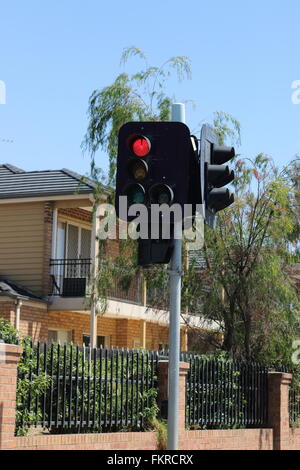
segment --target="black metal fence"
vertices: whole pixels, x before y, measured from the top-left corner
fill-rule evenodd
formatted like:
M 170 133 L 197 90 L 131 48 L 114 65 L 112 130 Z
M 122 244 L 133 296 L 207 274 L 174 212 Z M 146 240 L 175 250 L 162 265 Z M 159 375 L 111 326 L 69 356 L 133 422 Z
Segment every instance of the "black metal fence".
M 268 374 L 269 368 L 256 364 L 231 361 L 204 359 L 198 356 L 189 356 L 190 369 L 187 380 L 186 397 L 186 423 L 193 428 L 206 429 L 214 429 L 240 427 L 246 428 L 253 427 L 262 427 L 267 424 L 268 396 Z
M 101 432 L 123 430 L 142 430 L 146 429 L 149 412 L 156 406 L 157 380 L 157 369 L 159 360 L 168 358 L 169 350 L 156 351 L 82 348 L 71 345 L 47 344 L 34 345 L 27 340 L 18 372 L 17 417 L 17 433 L 28 426 L 41 426 L 55 432 Z M 288 372 L 288 368 L 281 364 L 269 366 L 252 363 L 204 357 L 188 351 L 181 351 L 180 361 L 190 362 L 186 385 L 186 423 L 189 428 L 196 429 L 256 428 L 267 426 L 268 421 L 268 372 L 273 371 Z M 292 387 L 290 391 L 289 409 L 291 426 L 299 426 L 300 414 L 300 389 Z M 18 344 L 18 339 L 5 335 L 0 340 L 11 343 Z
M 31 344 L 24 348 L 22 362 L 26 366 L 19 368 L 19 379 L 24 384 L 17 401 L 17 433 L 29 426 L 41 426 L 49 429 L 53 432 L 100 432 L 122 430 L 143 430 L 147 420 L 147 413 L 156 401 L 157 378 L 156 374 L 158 358 L 158 353 L 153 351 L 138 351 L 130 350 L 78 348 L 69 344 L 62 346 L 58 344 L 47 345 L 39 343 L 35 346 Z M 41 391 L 33 393 L 33 389 Z
M 289 390 L 289 421 L 291 426 L 298 427 L 300 426 L 300 388 L 298 387 L 291 387 Z

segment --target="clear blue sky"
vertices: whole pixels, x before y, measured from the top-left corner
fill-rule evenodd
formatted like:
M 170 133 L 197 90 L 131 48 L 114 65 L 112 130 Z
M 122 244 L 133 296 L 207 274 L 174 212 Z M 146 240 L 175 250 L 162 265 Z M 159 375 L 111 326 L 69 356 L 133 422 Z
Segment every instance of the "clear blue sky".
M 0 162 L 7 162 L 28 170 L 69 168 L 85 174 L 89 167 L 89 159 L 81 154 L 80 145 L 86 129 L 88 99 L 92 91 L 110 84 L 121 70 L 119 60 L 124 47 L 135 45 L 147 52 L 150 64 L 160 65 L 171 56 L 186 54 L 192 61 L 192 80 L 179 84 L 172 80 L 168 90 L 178 100 L 193 99 L 197 109 L 187 106 L 187 123 L 192 130 L 201 122 L 211 121 L 214 110 L 223 110 L 235 116 L 242 124 L 242 145 L 239 152 L 250 157 L 260 152 L 270 154 L 280 166 L 288 162 L 296 153 L 300 154 L 300 106 L 291 103 L 291 82 L 300 80 L 299 41 L 300 2 L 296 0 L 254 0 L 250 1 L 218 0 L 212 2 L 167 0 L 138 1 L 64 0 L 57 1 L 17 0 L 13 2 L 1 2 L 0 17 L 0 79 L 6 83 L 6 105 L 0 105 Z M 107 161 L 102 152 L 97 153 L 98 166 L 106 167 Z M 138 70 L 142 62 L 131 61 L 126 71 Z M 13 143 L 2 142 L 2 139 L 12 139 Z

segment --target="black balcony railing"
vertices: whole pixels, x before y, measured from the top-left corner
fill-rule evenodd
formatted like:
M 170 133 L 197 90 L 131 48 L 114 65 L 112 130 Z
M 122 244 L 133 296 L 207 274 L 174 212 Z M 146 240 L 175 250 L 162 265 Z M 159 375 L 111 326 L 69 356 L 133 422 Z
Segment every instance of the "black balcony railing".
M 50 263 L 51 289 L 50 295 L 54 296 L 69 297 L 84 297 L 88 293 L 87 289 L 90 278 L 91 264 L 91 259 L 51 259 Z M 137 274 L 126 287 L 123 287 L 121 280 L 117 277 L 114 282 L 108 293 L 108 298 L 122 300 L 133 303 L 140 304 L 142 303 L 142 283 L 141 276 Z
M 91 259 L 52 259 L 50 262 L 50 273 L 52 281 L 52 290 L 51 295 L 66 297 L 85 297 L 91 268 Z

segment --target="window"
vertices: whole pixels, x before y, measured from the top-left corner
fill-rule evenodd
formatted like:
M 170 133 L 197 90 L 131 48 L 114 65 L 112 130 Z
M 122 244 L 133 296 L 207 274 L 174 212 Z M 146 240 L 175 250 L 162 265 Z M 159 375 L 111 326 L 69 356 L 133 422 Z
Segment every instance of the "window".
M 59 259 L 89 259 L 91 256 L 91 230 L 86 228 L 69 223 L 61 222 L 59 220 L 58 224 L 56 257 Z
M 109 348 L 110 346 L 110 336 L 97 336 L 96 347 L 99 348 Z M 90 335 L 88 334 L 83 334 L 83 343 L 86 347 L 90 346 Z
M 59 330 L 49 329 L 48 332 L 48 342 L 58 342 L 62 344 L 66 343 L 70 343 L 72 340 L 72 331 L 70 330 Z
M 67 259 L 89 259 L 91 255 L 91 230 L 86 229 L 81 227 L 70 224 L 67 224 L 67 232 L 66 255 Z
M 139 338 L 135 338 L 133 341 L 133 348 L 136 349 L 140 348 L 141 347 L 141 343 Z
M 65 297 L 84 297 L 86 294 L 86 290 L 91 268 L 90 264 L 91 252 L 91 230 L 77 225 L 66 222 L 58 221 L 57 232 L 56 259 L 59 260 L 54 266 L 51 273 L 54 279 L 54 285 L 59 294 Z
M 169 349 L 169 345 L 166 343 L 159 343 L 159 350 L 167 350 Z

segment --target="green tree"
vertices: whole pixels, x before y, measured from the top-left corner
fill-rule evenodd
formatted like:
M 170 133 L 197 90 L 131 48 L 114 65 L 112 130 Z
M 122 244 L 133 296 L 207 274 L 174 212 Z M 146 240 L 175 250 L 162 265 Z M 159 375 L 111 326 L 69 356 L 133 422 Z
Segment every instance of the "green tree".
M 205 251 L 210 277 L 211 290 L 205 301 L 204 312 L 206 316 L 215 320 L 219 323 L 224 333 L 223 348 L 232 355 L 248 359 L 281 360 L 290 361 L 292 342 L 295 337 L 299 320 L 299 302 L 289 274 L 289 269 L 294 262 L 293 248 L 297 241 L 298 218 L 293 205 L 293 186 L 285 170 L 280 172 L 269 157 L 260 154 L 253 160 L 237 159 L 235 166 L 235 203 L 224 211 L 219 213 L 216 231 L 207 229 Z
M 89 122 L 87 131 L 82 145 L 83 149 L 89 152 L 92 158 L 91 169 L 93 175 L 98 174 L 94 158 L 96 150 L 102 149 L 109 154 L 109 165 L 108 184 L 114 184 L 115 177 L 118 133 L 121 126 L 128 121 L 168 120 L 171 97 L 166 94 L 166 83 L 173 69 L 179 80 L 191 77 L 190 60 L 184 56 L 171 57 L 160 66 L 149 65 L 147 58 L 142 50 L 133 46 L 124 49 L 121 58 L 121 64 L 125 65 L 130 57 L 136 56 L 144 61 L 144 69 L 133 74 L 121 73 L 110 86 L 105 87 L 100 90 L 94 90 L 90 97 L 88 110 Z
M 182 308 L 218 323 L 223 334 L 217 337 L 208 333 L 215 345 L 233 355 L 254 359 L 282 359 L 288 357 L 295 331 L 299 307 L 295 292 L 286 273 L 293 259 L 290 253 L 292 245 L 299 233 L 299 226 L 293 209 L 295 200 L 292 195 L 291 175 L 286 171 L 280 174 L 269 158 L 261 154 L 252 161 L 237 157 L 235 187 L 236 203 L 219 214 L 217 231 L 207 229 L 204 253 L 207 267 L 205 274 L 197 269 L 194 263 L 184 264 L 182 299 Z M 128 47 L 122 54 L 121 63 L 125 64 L 131 56 L 137 56 L 144 61 L 144 69 L 134 74 L 120 73 L 112 85 L 94 91 L 90 98 L 88 111 L 89 123 L 82 147 L 91 154 L 91 175 L 98 181 L 101 174 L 95 163 L 95 152 L 101 149 L 109 154 L 109 174 L 106 180 L 110 185 L 114 185 L 118 130 L 123 123 L 133 120 L 169 120 L 169 110 L 172 99 L 166 92 L 167 81 L 173 69 L 180 80 L 191 76 L 190 60 L 184 56 L 170 58 L 160 67 L 149 65 L 145 54 L 137 47 Z M 103 298 L 108 297 L 111 284 L 121 277 L 121 284 L 127 285 L 140 268 L 136 266 L 134 243 L 124 241 L 120 256 L 111 269 L 107 267 L 100 269 L 98 277 L 98 295 Z M 158 309 L 165 308 L 168 303 L 168 276 L 165 266 L 156 266 L 145 273 L 151 306 Z M 220 144 L 229 139 L 239 146 L 240 140 L 240 124 L 234 117 L 222 111 L 217 111 L 213 117 L 213 125 L 219 136 Z M 127 242 L 132 247 L 128 251 Z

